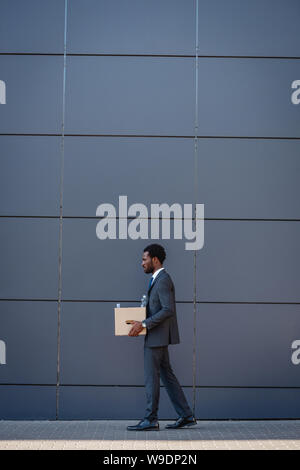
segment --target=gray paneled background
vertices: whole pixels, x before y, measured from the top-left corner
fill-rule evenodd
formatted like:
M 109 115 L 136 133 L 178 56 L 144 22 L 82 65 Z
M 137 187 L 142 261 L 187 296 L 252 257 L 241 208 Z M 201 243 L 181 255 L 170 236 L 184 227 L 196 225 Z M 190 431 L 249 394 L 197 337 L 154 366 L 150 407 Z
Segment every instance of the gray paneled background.
M 292 104 L 292 82 L 300 79 L 299 0 L 126 0 L 25 0 L 1 0 L 0 79 L 6 84 L 6 104 L 0 104 L 0 310 L 0 340 L 6 343 L 5 365 L 0 359 L 0 419 L 137 419 L 143 416 L 145 401 L 143 382 L 143 338 L 114 337 L 113 310 L 116 303 L 137 306 L 149 282 L 141 267 L 142 250 L 151 240 L 98 240 L 96 209 L 101 202 L 117 205 L 119 195 L 128 195 L 128 204 L 175 203 L 205 203 L 205 238 L 203 250 L 197 252 L 194 272 L 194 252 L 184 250 L 184 240 L 161 240 L 167 251 L 166 267 L 175 283 L 181 344 L 169 347 L 173 366 L 198 419 L 300 418 L 300 364 L 292 363 L 292 342 L 300 339 L 300 183 L 300 105 Z M 177 417 L 162 386 L 160 419 Z

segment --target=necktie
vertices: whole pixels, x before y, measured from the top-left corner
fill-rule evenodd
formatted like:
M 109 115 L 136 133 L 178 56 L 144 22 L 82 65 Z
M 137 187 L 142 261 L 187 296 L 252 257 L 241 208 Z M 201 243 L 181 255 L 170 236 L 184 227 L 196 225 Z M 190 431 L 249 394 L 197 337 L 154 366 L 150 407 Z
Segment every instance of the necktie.
M 150 290 L 152 284 L 153 278 L 153 276 L 152 276 L 149 282 L 149 285 L 148 290 Z

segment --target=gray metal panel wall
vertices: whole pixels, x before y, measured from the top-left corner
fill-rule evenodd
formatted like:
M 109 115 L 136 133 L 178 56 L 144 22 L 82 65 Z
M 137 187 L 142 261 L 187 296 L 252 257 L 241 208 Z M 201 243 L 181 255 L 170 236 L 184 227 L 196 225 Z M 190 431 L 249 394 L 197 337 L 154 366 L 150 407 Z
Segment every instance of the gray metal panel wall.
M 138 301 L 147 290 L 149 279 L 144 273 L 141 267 L 141 257 L 144 249 L 148 244 L 148 240 L 133 240 L 129 238 L 127 240 L 113 239 L 102 241 L 96 238 L 96 231 L 97 219 L 79 219 L 65 219 L 63 227 L 64 246 L 63 257 L 62 288 L 62 296 L 64 300 L 100 300 L 123 301 Z M 193 252 L 184 250 L 183 240 L 166 240 L 165 244 L 168 254 L 168 261 L 165 262 L 165 266 L 174 280 L 177 301 L 193 301 Z M 175 269 L 179 264 L 182 269 Z
M 249 1 L 231 0 L 199 0 L 199 42 L 200 54 L 211 55 L 257 56 L 266 57 L 270 56 L 293 57 L 298 57 L 300 42 L 297 24 L 299 17 L 299 0 L 288 0 L 284 2 L 280 0 L 253 0 Z
M 0 138 L 1 154 L 0 159 L 1 163 L 0 184 L 0 212 L 2 216 L 7 215 L 25 216 L 29 214 L 33 216 L 59 216 L 60 169 L 60 164 L 61 154 L 60 147 L 61 141 L 60 137 L 46 136 L 6 136 L 2 135 Z
M 150 2 L 95 0 L 43 0 L 6 0 L 1 3 L 0 62 L 0 86 L 6 85 L 6 104 L 0 104 L 0 250 L 0 339 L 6 347 L 6 363 L 0 363 L 0 419 L 140 419 L 146 402 L 143 384 L 143 338 L 115 338 L 113 334 L 113 308 L 116 303 L 137 306 L 149 280 L 141 270 L 141 253 L 150 240 L 98 240 L 96 209 L 101 202 L 117 205 L 119 195 L 128 195 L 128 205 L 139 202 L 149 207 L 151 203 L 205 203 L 205 237 L 203 249 L 197 253 L 194 274 L 194 252 L 184 250 L 184 240 L 161 240 L 167 250 L 166 266 L 175 283 L 181 344 L 169 348 L 175 371 L 198 419 L 300 418 L 300 364 L 292 360 L 294 340 L 300 340 L 299 297 L 299 249 L 300 105 L 292 103 L 292 83 L 299 79 L 299 36 L 300 6 L 298 0 L 154 0 Z M 175 413 L 162 386 L 160 418 L 176 418 Z M 193 381 L 197 386 L 193 404 Z
M 64 27 L 64 2 L 60 0 L 45 0 L 41 2 L 40 0 L 12 0 L 1 0 L 1 11 L 0 52 L 9 53 L 17 53 L 21 52 L 34 53 L 63 53 Z
M 291 346 L 295 336 L 299 337 L 299 319 L 300 309 L 299 305 L 291 304 L 240 304 L 198 304 L 197 321 L 197 328 L 199 332 L 197 347 L 197 385 L 203 386 L 234 387 L 294 387 L 299 389 L 300 383 L 300 376 L 297 368 L 290 360 L 292 351 Z
M 50 420 L 54 420 L 56 416 L 56 386 L 21 385 L 12 385 L 0 385 L 0 409 L 1 419 L 14 420 L 41 420 L 45 419 Z
M 0 383 L 23 384 L 39 384 L 41 385 L 56 384 L 56 372 L 57 368 L 56 364 L 57 346 L 57 302 L 29 301 L 0 301 L 1 311 L 1 339 L 6 342 L 6 365 L 1 366 L 1 373 Z
M 67 65 L 68 75 L 66 94 L 67 105 L 65 126 L 67 133 L 90 134 L 192 135 L 193 131 L 194 107 L 194 61 L 191 57 L 165 59 L 161 57 L 119 57 L 111 56 L 75 57 L 68 57 Z
M 58 262 L 59 222 L 57 219 L 24 217 L 0 217 L 0 224 L 1 228 L 0 235 L 1 259 L 0 294 L 2 299 L 22 299 L 33 300 L 57 299 L 58 281 Z
M 6 83 L 6 105 L 1 105 L 0 120 L 1 133 L 21 134 L 23 133 L 30 134 L 35 134 L 39 133 L 50 134 L 61 132 L 62 87 L 63 73 L 63 57 L 46 55 L 0 55 L 1 80 Z
M 144 54 L 193 54 L 195 45 L 195 2 L 190 0 L 152 0 L 151 2 L 136 0 L 125 2 L 121 0 L 109 1 L 88 0 L 84 6 L 80 0 L 73 0 L 70 4 L 68 22 L 68 48 L 70 53 Z
M 252 59 L 242 58 L 238 59 L 228 58 L 201 58 L 199 62 L 199 136 L 291 137 L 300 137 L 299 120 L 299 108 L 291 103 L 292 83 L 299 75 L 299 66 L 298 61 L 291 59 L 280 60 L 276 59 Z
M 194 176 L 194 157 L 193 152 L 194 144 L 191 139 L 184 139 L 128 137 L 75 137 L 66 136 L 65 140 L 64 183 L 64 201 L 63 210 L 64 216 L 78 217 L 83 216 L 95 217 L 98 205 L 109 201 L 117 208 L 119 195 L 128 195 L 128 206 L 137 202 L 141 202 L 145 204 L 166 202 L 171 205 L 175 200 L 184 203 L 190 203 L 194 196 L 193 187 L 190 183 Z M 153 174 L 153 167 L 159 167 L 159 172 Z M 170 167 L 172 167 L 172 178 L 170 178 Z

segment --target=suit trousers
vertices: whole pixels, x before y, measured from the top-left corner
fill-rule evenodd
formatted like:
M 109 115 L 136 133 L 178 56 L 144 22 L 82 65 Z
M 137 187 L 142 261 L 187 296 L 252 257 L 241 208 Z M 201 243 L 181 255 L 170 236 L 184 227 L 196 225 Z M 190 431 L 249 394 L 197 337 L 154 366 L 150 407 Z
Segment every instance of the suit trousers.
M 189 406 L 181 387 L 170 365 L 169 357 L 168 346 L 164 346 L 160 347 L 144 347 L 144 372 L 146 395 L 147 404 L 146 407 L 145 419 L 152 421 L 156 421 L 158 418 L 158 412 L 160 392 L 160 378 L 161 378 L 170 399 L 179 417 L 187 417 L 192 415 L 192 411 Z

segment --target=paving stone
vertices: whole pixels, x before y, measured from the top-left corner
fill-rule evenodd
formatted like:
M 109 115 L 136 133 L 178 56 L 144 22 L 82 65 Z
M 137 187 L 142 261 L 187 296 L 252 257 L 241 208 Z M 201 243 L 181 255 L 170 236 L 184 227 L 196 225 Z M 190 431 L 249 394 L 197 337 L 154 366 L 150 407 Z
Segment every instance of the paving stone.
M 50 449 L 60 449 L 64 450 L 75 449 L 114 450 L 197 450 L 219 449 L 238 450 L 250 449 L 275 450 L 300 450 L 300 420 L 233 421 L 198 421 L 197 425 L 192 428 L 176 430 L 166 430 L 165 426 L 169 421 L 160 421 L 160 431 L 131 432 L 126 429 L 129 424 L 133 424 L 136 422 L 124 421 L 93 420 L 83 421 L 12 421 L 0 420 L 0 450 L 23 449 L 39 450 Z

